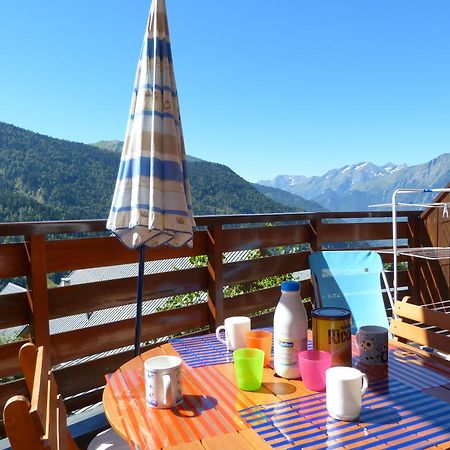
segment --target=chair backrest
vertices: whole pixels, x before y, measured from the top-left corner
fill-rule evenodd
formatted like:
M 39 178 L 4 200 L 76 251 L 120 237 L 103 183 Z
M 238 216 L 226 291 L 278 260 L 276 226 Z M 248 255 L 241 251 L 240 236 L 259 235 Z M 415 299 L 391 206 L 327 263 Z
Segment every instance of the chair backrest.
M 389 328 L 389 323 L 384 303 L 381 285 L 381 280 L 383 268 L 379 254 L 373 251 L 347 250 L 345 251 L 324 251 L 312 253 L 309 257 L 309 261 L 311 272 L 311 279 L 314 285 L 315 299 L 315 307 L 327 307 L 331 306 L 349 309 L 352 314 L 352 333 L 364 325 L 376 325 Z
M 30 402 L 25 396 L 14 396 L 8 400 L 3 411 L 3 415 L 6 432 L 13 450 L 43 449 L 58 450 L 75 450 L 77 447 L 67 427 L 67 415 L 64 403 L 58 392 L 57 385 L 51 367 L 50 356 L 43 346 L 38 348 L 33 344 L 29 343 L 22 345 L 19 354 L 19 361 L 31 398 Z
M 392 320 L 390 330 L 393 335 L 410 343 L 415 343 L 429 348 L 450 361 L 450 314 L 442 311 L 435 310 L 409 303 L 410 297 L 404 297 L 402 301 L 395 301 L 394 308 L 397 318 Z

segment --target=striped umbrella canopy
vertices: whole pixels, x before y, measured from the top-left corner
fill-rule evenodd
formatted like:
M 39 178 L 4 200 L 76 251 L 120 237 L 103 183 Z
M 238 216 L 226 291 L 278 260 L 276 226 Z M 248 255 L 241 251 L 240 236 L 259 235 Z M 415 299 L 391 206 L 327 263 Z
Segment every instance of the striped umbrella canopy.
M 139 353 L 142 300 L 143 269 L 145 257 L 145 247 L 155 247 L 163 245 L 178 247 L 185 245 L 192 246 L 194 221 L 192 213 L 191 193 L 186 168 L 186 158 L 173 65 L 165 0 L 153 0 L 151 6 L 137 70 L 129 117 L 113 199 L 106 227 L 116 234 L 127 247 L 139 249 L 139 266 L 136 323 L 136 353 Z

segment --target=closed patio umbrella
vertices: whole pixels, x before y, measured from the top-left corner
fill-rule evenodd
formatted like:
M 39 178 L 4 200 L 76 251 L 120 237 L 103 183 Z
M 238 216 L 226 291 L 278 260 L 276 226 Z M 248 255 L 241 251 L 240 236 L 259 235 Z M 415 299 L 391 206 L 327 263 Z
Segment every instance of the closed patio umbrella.
M 139 250 L 135 347 L 135 355 L 139 354 L 145 253 L 145 247 L 192 245 L 194 223 L 189 182 L 186 170 L 186 157 L 180 117 L 178 99 L 173 67 L 165 0 L 153 0 L 151 6 L 137 70 L 129 117 L 113 199 L 106 227 L 116 234 L 125 245 Z

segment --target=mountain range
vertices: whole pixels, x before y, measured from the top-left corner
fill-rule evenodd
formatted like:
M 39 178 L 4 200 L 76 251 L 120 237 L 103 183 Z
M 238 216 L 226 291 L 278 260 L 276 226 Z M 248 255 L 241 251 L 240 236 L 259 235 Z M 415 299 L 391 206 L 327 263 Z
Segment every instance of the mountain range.
M 0 222 L 47 220 L 88 219 L 105 219 L 109 211 L 120 158 L 121 142 L 104 142 L 97 146 L 57 139 L 0 122 Z M 193 199 L 193 210 L 195 215 L 228 214 L 248 214 L 297 211 L 307 209 L 300 207 L 298 202 L 294 207 L 275 202 L 257 190 L 253 185 L 242 178 L 226 166 L 209 162 L 193 157 L 188 157 L 188 168 Z M 314 205 L 310 201 L 305 205 Z
M 450 182 L 450 153 L 445 153 L 425 163 L 411 166 L 405 164 L 397 165 L 390 163 L 380 166 L 367 162 L 350 165 L 328 171 L 322 176 L 280 175 L 271 180 L 262 180 L 257 183 L 266 186 L 281 189 L 318 203 L 327 209 L 334 211 L 360 211 L 371 210 L 370 205 L 390 203 L 393 191 L 402 188 L 443 188 Z M 407 201 L 415 202 L 431 201 L 433 194 L 426 196 L 420 194 L 415 196 L 411 195 Z
M 0 122 L 0 222 L 78 219 L 105 219 L 109 211 L 123 143 L 119 141 L 104 141 L 91 145 L 53 138 Z M 371 203 L 389 202 L 394 189 L 401 187 L 442 187 L 447 185 L 450 179 L 450 154 L 443 154 L 427 163 L 414 166 L 387 164 L 381 167 L 366 162 L 331 170 L 321 177 L 293 176 L 281 175 L 273 179 L 253 184 L 246 181 L 227 166 L 188 156 L 187 161 L 192 193 L 194 215 L 226 214 L 255 214 L 308 211 L 333 210 L 337 211 L 366 210 Z

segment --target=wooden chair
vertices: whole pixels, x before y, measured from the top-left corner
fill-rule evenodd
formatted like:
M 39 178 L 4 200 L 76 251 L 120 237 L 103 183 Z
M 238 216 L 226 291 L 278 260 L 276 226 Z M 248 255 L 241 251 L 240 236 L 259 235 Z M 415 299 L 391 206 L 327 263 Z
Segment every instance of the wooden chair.
M 396 301 L 394 305 L 394 312 L 398 318 L 391 320 L 390 331 L 394 336 L 407 342 L 428 348 L 432 354 L 436 354 L 445 360 L 450 359 L 450 314 L 409 303 L 410 297 L 404 297 L 402 301 Z
M 61 396 L 58 392 L 56 381 L 51 368 L 50 356 L 44 347 L 37 347 L 32 343 L 27 343 L 22 346 L 19 353 L 19 361 L 32 401 L 21 395 L 14 396 L 7 401 L 3 413 L 4 424 L 12 450 L 77 450 L 78 448 L 67 426 L 67 413 Z M 99 434 L 89 445 L 88 450 L 97 448 L 120 449 L 129 448 L 128 444 L 110 430 L 99 439 Z

